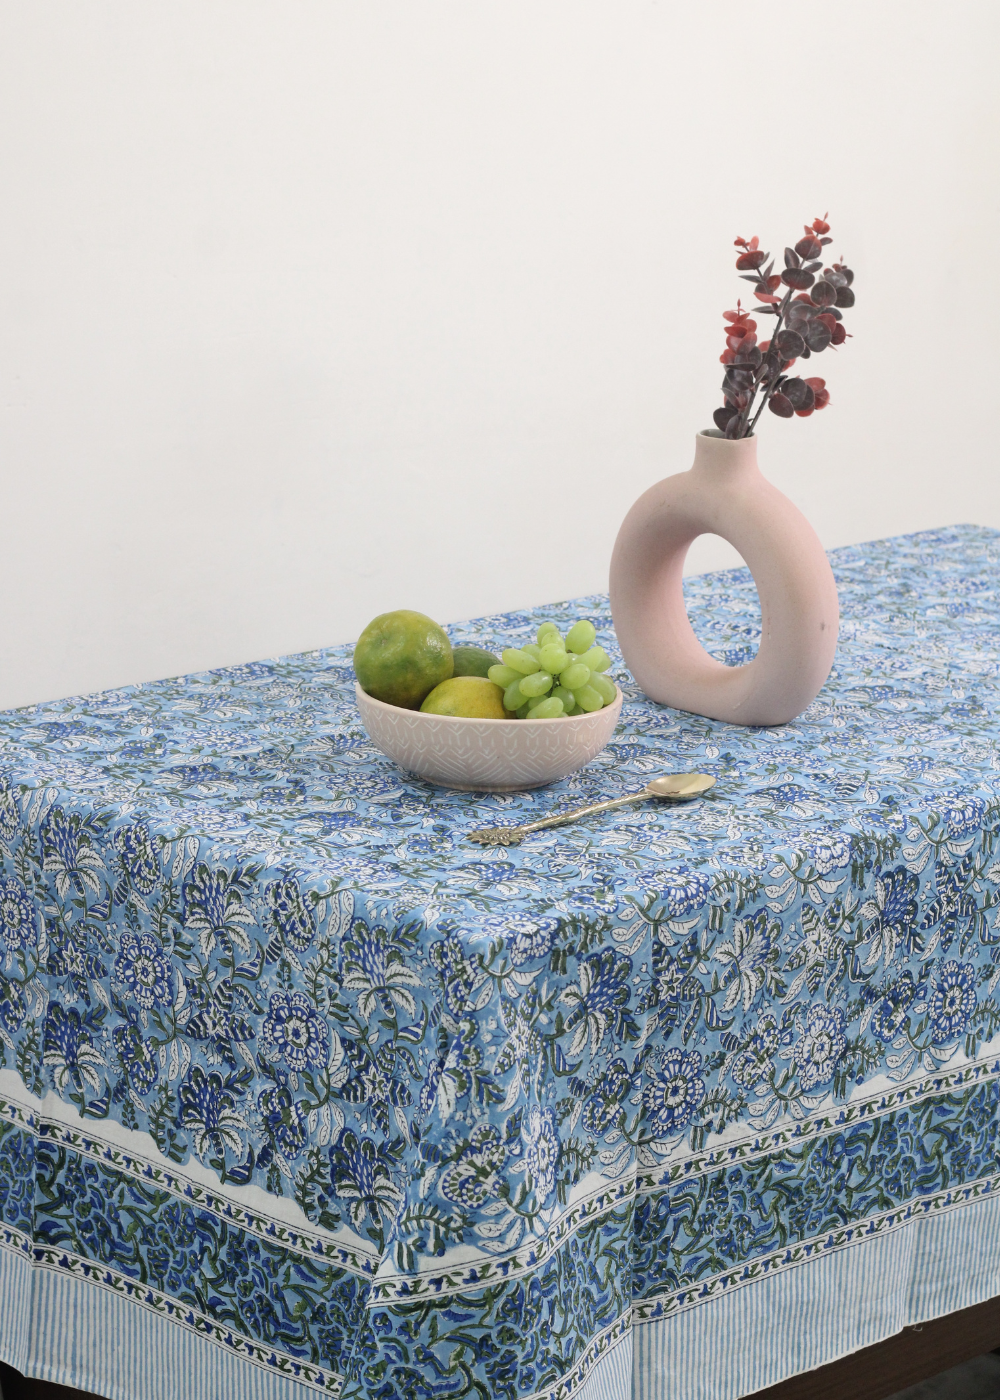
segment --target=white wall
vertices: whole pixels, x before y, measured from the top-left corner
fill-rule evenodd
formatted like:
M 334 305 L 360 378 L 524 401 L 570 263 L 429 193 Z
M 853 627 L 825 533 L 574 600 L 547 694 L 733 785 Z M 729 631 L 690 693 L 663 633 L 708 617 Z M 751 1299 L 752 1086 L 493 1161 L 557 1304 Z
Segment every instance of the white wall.
M 854 340 L 815 364 L 832 388 L 832 407 L 809 419 L 763 423 L 761 465 L 805 510 L 829 545 L 968 519 L 1000 527 L 996 413 L 998 319 L 991 273 L 997 228 L 996 0 L 842 0 L 836 5 L 615 0 L 2 0 L 0 7 L 0 598 L 0 706 L 352 639 L 374 613 L 410 605 L 445 621 L 602 588 L 617 524 L 633 498 L 657 477 L 689 466 L 693 436 L 719 402 L 721 311 L 736 302 L 732 238 L 757 233 L 776 251 L 828 209 L 840 252 L 857 268 Z M 727 556 L 705 540 L 691 562 L 704 568 Z

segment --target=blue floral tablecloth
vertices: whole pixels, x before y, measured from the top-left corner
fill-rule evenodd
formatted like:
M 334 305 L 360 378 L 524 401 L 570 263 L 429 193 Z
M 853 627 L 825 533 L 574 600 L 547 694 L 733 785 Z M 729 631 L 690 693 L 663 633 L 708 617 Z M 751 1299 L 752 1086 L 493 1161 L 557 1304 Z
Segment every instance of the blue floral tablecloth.
M 833 552 L 844 618 L 834 674 L 802 718 L 780 729 L 738 729 L 645 701 L 621 669 L 604 595 L 452 627 L 455 641 L 524 641 L 543 618 L 592 617 L 627 696 L 614 742 L 582 772 L 548 790 L 517 796 L 456 795 L 407 777 L 373 748 L 359 724 L 345 646 L 0 714 L 0 1355 L 22 1370 L 126 1400 L 434 1397 L 438 1400 L 730 1400 L 914 1323 L 1000 1292 L 1000 853 L 1000 533 L 965 525 Z M 714 772 L 718 786 L 697 806 L 648 806 L 541 834 L 515 849 L 481 849 L 464 839 L 468 830 L 634 789 L 658 771 Z M 734 665 L 753 655 L 760 621 L 754 587 L 742 569 L 687 581 L 691 620 L 710 651 Z

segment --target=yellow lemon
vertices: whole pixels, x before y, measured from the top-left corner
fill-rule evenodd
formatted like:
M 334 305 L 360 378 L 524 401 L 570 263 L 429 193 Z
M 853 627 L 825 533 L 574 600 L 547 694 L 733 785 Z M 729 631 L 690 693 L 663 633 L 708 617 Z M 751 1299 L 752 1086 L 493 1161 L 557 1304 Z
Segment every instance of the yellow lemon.
M 420 707 L 422 712 L 440 715 L 474 718 L 499 719 L 512 718 L 503 705 L 503 690 L 487 678 L 478 676 L 456 676 L 437 685 L 426 698 Z

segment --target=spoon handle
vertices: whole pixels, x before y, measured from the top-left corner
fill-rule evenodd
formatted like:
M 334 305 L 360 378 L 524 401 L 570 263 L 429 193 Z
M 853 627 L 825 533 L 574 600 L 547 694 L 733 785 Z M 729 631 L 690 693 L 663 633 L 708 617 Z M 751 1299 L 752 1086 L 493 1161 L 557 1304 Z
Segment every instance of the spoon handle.
M 469 833 L 469 839 L 485 845 L 511 845 L 519 843 L 524 836 L 543 829 L 571 822 L 585 816 L 605 811 L 639 801 L 651 796 L 647 788 L 636 793 L 563 811 L 542 819 L 516 827 L 499 827 L 480 829 Z

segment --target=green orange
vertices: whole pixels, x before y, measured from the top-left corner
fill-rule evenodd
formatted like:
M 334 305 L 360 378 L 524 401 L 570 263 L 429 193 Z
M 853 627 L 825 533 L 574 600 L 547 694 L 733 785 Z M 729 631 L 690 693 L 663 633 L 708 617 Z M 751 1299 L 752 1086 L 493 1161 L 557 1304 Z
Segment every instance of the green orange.
M 419 709 L 423 701 L 436 686 L 452 677 L 454 665 L 451 643 L 443 629 L 425 614 L 403 609 L 379 615 L 364 629 L 355 647 L 353 662 L 358 682 L 366 693 L 386 703 L 409 709 Z
M 454 677 L 475 676 L 486 677 L 490 667 L 499 664 L 499 657 L 486 649 L 471 645 L 460 645 L 453 648 L 454 664 Z

